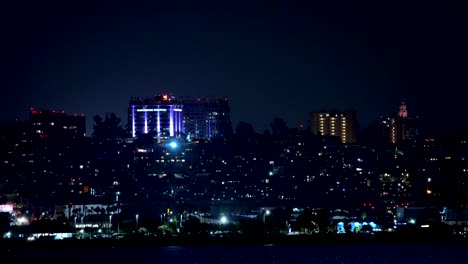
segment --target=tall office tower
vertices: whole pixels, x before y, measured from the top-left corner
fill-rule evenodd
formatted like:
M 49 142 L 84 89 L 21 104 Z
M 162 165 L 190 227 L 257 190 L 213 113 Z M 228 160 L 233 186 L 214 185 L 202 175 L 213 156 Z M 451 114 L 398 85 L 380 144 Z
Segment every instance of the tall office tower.
M 61 139 L 79 139 L 85 137 L 86 127 L 86 118 L 84 114 L 77 114 L 69 115 L 62 111 L 59 112 L 54 110 L 38 110 L 31 108 L 29 114 L 29 122 L 36 135 L 42 138 Z
M 396 144 L 398 140 L 397 125 L 397 119 L 394 117 L 385 116 L 381 116 L 380 119 L 381 124 L 383 129 L 382 128 L 383 137 L 387 143 Z
M 136 137 L 141 134 L 153 134 L 161 139 L 166 139 L 172 137 L 180 137 L 183 133 L 184 129 L 183 124 L 183 117 L 182 113 L 183 107 L 181 100 L 177 99 L 174 96 L 164 95 L 156 95 L 152 97 L 140 98 L 131 98 L 128 113 L 129 128 L 131 128 L 132 137 Z
M 405 102 L 401 102 L 399 109 L 398 116 L 400 118 L 406 118 L 408 117 L 408 113 L 406 107 Z
M 383 116 L 380 121 L 382 125 L 384 138 L 391 144 L 396 144 L 401 142 L 415 139 L 418 133 L 417 126 L 417 117 L 415 118 L 409 117 L 407 109 L 405 102 L 401 102 L 396 116 Z
M 344 112 L 334 111 L 327 111 L 315 112 L 311 113 L 311 132 L 316 135 L 329 136 L 334 136 L 339 137 L 342 143 L 356 143 L 356 135 L 357 125 L 356 112 L 353 108 L 353 110 Z
M 232 134 L 232 127 L 231 123 L 229 102 L 227 98 L 201 98 L 185 97 L 182 99 L 184 107 L 184 119 L 185 131 L 188 137 L 193 138 L 222 138 Z

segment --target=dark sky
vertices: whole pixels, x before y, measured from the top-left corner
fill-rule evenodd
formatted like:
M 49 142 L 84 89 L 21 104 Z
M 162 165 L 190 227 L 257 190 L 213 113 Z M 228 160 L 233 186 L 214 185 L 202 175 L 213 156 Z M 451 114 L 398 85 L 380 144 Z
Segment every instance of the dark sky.
M 379 114 L 396 112 L 401 98 L 407 101 L 409 116 L 420 115 L 431 126 L 440 121 L 448 123 L 458 120 L 467 121 L 466 101 L 468 78 L 467 70 L 468 26 L 467 8 L 449 1 L 253 1 L 187 1 L 177 0 L 155 1 L 70 1 L 3 1 L 0 5 L 0 30 L 2 103 L 0 105 L 2 121 L 17 118 L 26 119 L 29 107 L 63 110 L 70 113 L 85 113 L 90 120 L 93 115 L 114 112 L 126 122 L 127 102 L 131 96 L 147 96 L 166 92 L 178 95 L 209 96 L 226 96 L 230 98 L 233 124 L 243 121 L 251 122 L 259 133 L 264 131 L 275 116 L 283 117 L 291 128 L 307 121 L 309 112 L 328 108 L 347 109 L 355 106 L 363 128 Z

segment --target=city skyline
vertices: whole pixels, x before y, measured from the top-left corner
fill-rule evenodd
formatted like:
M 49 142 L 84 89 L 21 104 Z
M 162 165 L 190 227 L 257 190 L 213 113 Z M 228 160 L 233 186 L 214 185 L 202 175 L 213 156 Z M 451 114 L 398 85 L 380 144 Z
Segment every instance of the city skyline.
M 432 129 L 426 126 L 430 125 L 427 120 L 431 117 L 420 118 L 420 116 L 408 114 L 406 109 L 407 105 L 405 101 L 401 100 L 397 107 L 393 107 L 399 110 L 385 113 L 376 114 L 374 118 L 364 125 L 360 122 L 359 113 L 359 109 L 354 107 L 341 109 L 332 107 L 328 108 L 324 108 L 314 111 L 309 111 L 306 119 L 295 126 L 291 126 L 289 120 L 277 115 L 272 115 L 264 129 L 258 129 L 255 124 L 244 120 L 240 120 L 236 123 L 232 122 L 232 131 L 235 132 L 236 126 L 242 123 L 247 123 L 252 125 L 255 133 L 263 133 L 266 131 L 271 131 L 271 123 L 275 118 L 279 118 L 285 121 L 288 128 L 293 129 L 307 130 L 313 132 L 314 115 L 321 113 L 337 113 L 354 112 L 354 116 L 356 124 L 354 124 L 355 136 L 368 128 L 368 125 L 379 124 L 385 119 L 389 119 L 401 117 L 401 110 L 402 104 L 405 108 L 405 115 L 411 119 L 418 122 L 417 126 L 419 133 L 423 133 L 427 137 L 441 136 L 456 132 L 467 125 L 462 121 L 457 123 L 453 123 L 448 126 L 444 123 L 441 123 L 440 126 L 432 126 Z M 129 110 L 127 106 L 126 112 L 121 117 L 118 111 L 107 111 L 103 113 L 95 113 L 88 116 L 87 114 L 67 111 L 63 109 L 57 109 L 32 107 L 22 112 L 18 116 L 3 120 L 0 123 L 5 124 L 15 121 L 28 121 L 31 112 L 38 111 L 64 113 L 77 116 L 85 116 L 86 124 L 86 136 L 92 136 L 94 129 L 94 117 L 99 115 L 102 119 L 107 115 L 114 114 L 120 119 L 120 123 L 132 136 L 132 121 L 128 120 Z M 170 95 L 178 100 L 181 98 L 212 98 L 223 98 L 228 101 L 230 100 L 226 97 L 184 96 L 176 97 L 172 94 Z M 145 97 L 131 97 L 130 103 L 138 98 L 151 98 L 150 95 Z M 163 96 L 155 93 L 154 97 Z M 426 119 L 426 124 L 420 121 Z M 232 110 L 230 114 L 232 117 Z
M 458 7 L 447 3 L 375 3 L 330 3 L 302 1 L 288 2 L 196 2 L 180 2 L 176 4 L 155 1 L 136 4 L 103 1 L 98 3 L 81 2 L 76 5 L 61 2 L 21 5 L 12 2 L 5 5 L 6 14 L 1 18 L 4 25 L 4 41 L 0 45 L 2 52 L 2 85 L 5 89 L 0 120 L 25 119 L 30 107 L 62 110 L 93 115 L 114 112 L 125 121 L 128 99 L 132 96 L 146 96 L 158 93 L 169 93 L 191 96 L 225 96 L 230 98 L 233 126 L 243 120 L 252 124 L 257 132 L 263 132 L 275 116 L 282 117 L 291 128 L 306 122 L 310 112 L 332 109 L 344 110 L 355 107 L 362 128 L 381 115 L 397 112 L 401 99 L 407 102 L 409 115 L 425 118 L 426 124 L 436 123 L 442 125 L 466 122 L 465 111 L 460 107 L 465 101 L 467 78 L 465 69 L 467 37 L 462 34 L 467 19 Z
M 468 93 L 468 45 L 466 8 L 458 3 L 435 1 L 370 1 L 258 0 L 216 1 L 210 0 L 148 1 L 6 1 L 0 10 L 0 83 L 3 98 L 0 110 L 0 244 L 15 261 L 24 254 L 33 258 L 70 260 L 97 262 L 123 259 L 116 250 L 137 261 L 162 259 L 156 248 L 172 250 L 170 261 L 192 260 L 199 253 L 201 262 L 224 261 L 223 245 L 234 248 L 240 262 L 252 262 L 243 256 L 252 253 L 255 262 L 274 262 L 276 249 L 288 245 L 289 249 L 281 259 L 303 262 L 310 255 L 314 262 L 375 262 L 384 256 L 384 262 L 440 260 L 468 262 L 456 244 L 468 242 L 468 113 L 464 106 Z M 452 255 L 427 254 L 429 243 L 450 245 Z M 360 256 L 354 259 L 337 245 L 342 245 Z M 314 247 L 320 246 L 320 256 L 300 245 Z M 363 245 L 381 245 L 378 252 Z M 68 252 L 59 256 L 54 248 Z M 393 248 L 389 242 L 397 242 L 399 249 Z M 324 254 L 329 246 L 333 254 Z M 203 251 L 192 251 L 194 245 Z

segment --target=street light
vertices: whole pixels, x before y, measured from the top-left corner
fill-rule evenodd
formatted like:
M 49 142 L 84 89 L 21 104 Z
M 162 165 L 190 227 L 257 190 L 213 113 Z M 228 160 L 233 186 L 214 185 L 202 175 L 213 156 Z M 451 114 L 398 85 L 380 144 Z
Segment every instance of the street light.
M 266 221 L 266 217 L 268 214 L 269 216 L 271 212 L 269 211 L 271 210 L 264 210 L 263 219 L 263 232 L 266 233 L 266 224 L 265 226 Z
M 225 216 L 222 216 L 220 220 L 221 224 L 226 224 L 228 220 L 227 219 Z
M 270 213 L 270 210 L 265 210 L 265 213 L 263 215 L 263 222 L 265 225 L 266 215 L 270 215 L 271 211 Z
M 137 214 L 135 215 L 136 223 L 136 228 L 138 231 L 138 224 L 139 214 Z

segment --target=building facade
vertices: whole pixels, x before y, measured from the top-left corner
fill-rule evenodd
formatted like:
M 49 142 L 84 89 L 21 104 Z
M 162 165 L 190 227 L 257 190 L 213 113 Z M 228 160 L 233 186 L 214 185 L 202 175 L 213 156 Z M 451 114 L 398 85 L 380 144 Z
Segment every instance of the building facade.
M 184 129 L 183 122 L 183 106 L 181 101 L 173 96 L 165 95 L 157 95 L 153 97 L 141 98 L 131 98 L 128 113 L 128 118 L 129 126 L 131 129 L 132 137 L 136 137 L 143 134 L 152 134 L 159 138 L 180 137 L 183 133 Z
M 397 115 L 393 116 L 382 116 L 380 120 L 382 126 L 382 130 L 383 136 L 388 143 L 395 144 L 400 143 L 406 141 L 415 139 L 418 134 L 417 125 L 417 118 L 413 118 L 408 116 L 407 108 L 405 102 L 401 102 Z
M 63 111 L 47 110 L 38 110 L 31 108 L 29 112 L 29 123 L 33 129 L 33 133 L 42 138 L 54 137 L 57 138 L 59 137 L 65 139 L 77 139 L 85 137 L 86 127 L 86 118 L 84 114 L 67 114 Z
M 335 111 L 325 111 L 315 112 L 311 113 L 311 131 L 314 135 L 329 136 L 333 136 L 338 137 L 342 143 L 356 143 L 356 135 L 357 125 L 356 112 L 353 108 L 353 110 L 345 112 Z
M 182 99 L 184 107 L 184 122 L 185 132 L 189 138 L 222 138 L 228 136 L 232 133 L 232 127 L 231 123 L 229 102 L 227 98 L 194 98 L 186 97 Z
M 131 98 L 128 112 L 128 116 L 129 128 L 131 128 L 132 138 L 142 134 L 151 134 L 160 139 L 176 137 L 201 138 L 205 139 L 212 138 L 222 138 L 230 135 L 232 131 L 229 102 L 227 98 L 213 98 L 177 97 L 166 95 L 157 95 L 150 98 Z

